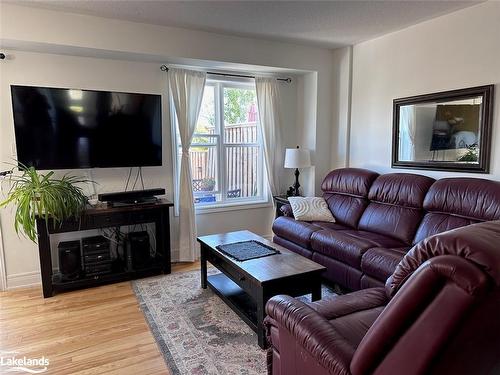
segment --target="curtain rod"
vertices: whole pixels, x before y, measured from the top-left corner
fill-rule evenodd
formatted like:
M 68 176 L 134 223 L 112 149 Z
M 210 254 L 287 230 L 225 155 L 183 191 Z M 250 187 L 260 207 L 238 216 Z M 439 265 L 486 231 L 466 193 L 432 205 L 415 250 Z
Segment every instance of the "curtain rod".
M 255 76 L 247 75 L 233 74 L 227 73 L 207 72 L 207 74 L 214 75 L 231 77 L 248 78 L 255 78 Z M 291 78 L 275 78 L 279 81 L 288 82 L 286 83 L 291 83 Z M 164 71 L 168 72 L 169 68 L 165 65 L 161 65 L 160 69 L 162 70 L 160 71 Z

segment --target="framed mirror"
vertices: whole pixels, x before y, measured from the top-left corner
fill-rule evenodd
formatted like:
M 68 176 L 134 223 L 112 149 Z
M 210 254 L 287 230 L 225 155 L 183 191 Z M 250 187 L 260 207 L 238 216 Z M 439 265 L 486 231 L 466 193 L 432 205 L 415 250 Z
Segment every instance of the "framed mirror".
M 403 168 L 488 173 L 489 167 L 493 105 L 494 85 L 476 87 L 398 99 L 393 100 L 393 124 L 392 167 Z

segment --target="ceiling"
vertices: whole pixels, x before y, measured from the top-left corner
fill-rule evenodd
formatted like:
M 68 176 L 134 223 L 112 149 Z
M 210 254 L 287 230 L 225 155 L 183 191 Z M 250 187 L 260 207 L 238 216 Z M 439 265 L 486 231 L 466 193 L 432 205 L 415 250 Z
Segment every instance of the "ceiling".
M 244 36 L 315 45 L 332 48 L 355 44 L 394 31 L 479 3 L 480 1 L 429 0 L 423 1 L 402 0 L 398 1 L 360 1 L 356 0 L 346 1 L 206 1 L 94 0 L 18 0 L 9 2 L 22 5 L 33 6 L 159 25 L 181 27 Z

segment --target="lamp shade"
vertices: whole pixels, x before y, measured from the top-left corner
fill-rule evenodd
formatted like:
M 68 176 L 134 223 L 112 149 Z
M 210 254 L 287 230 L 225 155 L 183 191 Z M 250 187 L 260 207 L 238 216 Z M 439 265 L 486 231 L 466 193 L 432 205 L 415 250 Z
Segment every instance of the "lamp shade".
M 306 149 L 292 148 L 287 148 L 286 150 L 285 157 L 284 168 L 305 168 L 311 166 L 310 150 Z

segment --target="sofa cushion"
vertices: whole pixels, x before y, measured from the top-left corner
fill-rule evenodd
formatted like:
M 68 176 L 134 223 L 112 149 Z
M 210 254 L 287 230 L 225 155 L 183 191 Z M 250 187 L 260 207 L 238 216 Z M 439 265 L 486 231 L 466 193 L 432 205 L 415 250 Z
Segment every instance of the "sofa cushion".
M 410 247 L 396 248 L 384 248 L 376 247 L 368 250 L 363 254 L 361 261 L 361 270 L 366 274 L 379 280 L 384 281 L 392 274 L 401 260 L 408 251 Z
M 423 206 L 424 200 L 429 189 L 436 180 L 426 176 L 408 173 L 390 173 L 378 177 L 371 186 L 368 196 L 369 200 L 386 204 L 421 209 Z
M 308 305 L 324 317 L 329 320 L 335 319 L 340 317 L 360 311 L 383 306 L 388 303 L 389 299 L 387 295 L 384 287 L 379 287 L 368 290 L 352 292 L 352 293 L 340 295 L 336 295 L 329 298 L 314 302 L 307 303 Z
M 312 233 L 310 244 L 313 250 L 320 253 L 360 269 L 361 258 L 364 252 L 369 249 L 375 247 L 403 247 L 404 243 L 393 238 L 367 231 L 347 230 L 338 231 L 326 230 L 322 230 Z
M 383 306 L 376 307 L 357 311 L 347 315 L 330 320 L 330 324 L 341 336 L 346 338 L 349 342 L 353 344 L 356 349 L 368 330 L 373 324 L 385 307 Z
M 376 319 L 388 301 L 384 287 L 380 287 L 364 291 L 360 291 L 342 295 L 338 295 L 312 303 L 307 303 L 311 308 L 315 310 L 322 316 L 329 321 L 339 334 L 348 339 L 356 347 L 364 336 L 366 332 Z
M 444 178 L 435 182 L 429 190 L 425 198 L 423 206 L 426 211 L 437 213 L 443 213 L 479 221 L 488 221 L 500 219 L 500 182 L 490 180 L 474 178 Z
M 369 170 L 358 168 L 340 168 L 332 171 L 325 177 L 322 183 L 321 188 L 324 193 L 338 193 L 361 197 L 367 197 L 371 186 L 373 182 L 377 177 L 378 173 Z
M 348 226 L 351 228 L 356 228 L 360 218 L 368 204 L 368 200 L 365 198 L 349 196 L 350 195 L 334 194 L 324 194 L 323 196 L 327 203 L 330 210 L 338 223 Z
M 370 203 L 364 212 L 359 222 L 359 229 L 371 231 L 395 238 L 407 244 L 411 244 L 423 215 L 422 207 L 424 199 L 428 190 L 434 182 L 432 178 L 419 175 L 404 173 L 394 173 L 380 176 L 374 181 L 370 189 L 369 196 Z
M 349 290 L 360 290 L 360 282 L 363 275 L 359 268 L 351 266 L 345 263 L 328 256 L 313 251 L 311 259 L 315 262 L 320 264 L 326 267 L 326 269 L 322 274 L 322 278 L 330 282 L 338 285 Z
M 372 183 L 378 175 L 377 173 L 363 169 L 355 168 L 343 168 L 332 171 L 328 174 L 323 181 L 321 188 L 323 192 L 323 196 L 327 202 L 330 210 L 338 223 L 352 227 L 356 227 L 361 216 L 368 203 L 367 198 L 370 187 Z
M 488 221 L 459 228 L 429 237 L 422 241 L 411 249 L 404 257 L 386 283 L 386 287 L 390 296 L 394 296 L 399 288 L 404 284 L 419 267 L 431 258 L 435 259 L 443 255 L 455 255 L 470 261 L 491 278 L 497 286 L 500 286 L 500 254 L 497 241 L 500 236 L 500 221 Z M 450 272 L 457 285 L 471 294 L 474 294 L 474 287 L 470 282 L 471 278 L 467 279 L 462 275 L 456 274 L 454 268 L 440 270 Z
M 363 214 L 359 224 L 359 229 L 373 231 L 397 239 L 406 244 L 411 244 L 423 215 L 422 211 L 417 209 L 381 204 L 374 202 L 369 205 Z
M 437 234 L 453 229 L 476 223 L 479 222 L 478 221 L 465 218 L 457 216 L 447 214 L 437 213 L 430 212 L 425 215 L 421 222 L 413 241 L 413 244 L 416 244 L 422 240 L 433 235 Z
M 439 233 L 464 226 L 483 221 L 500 220 L 500 183 L 495 181 L 473 178 L 445 178 L 435 182 L 428 191 L 423 204 L 424 209 L 428 212 L 424 217 L 419 227 L 413 240 L 413 245 L 426 238 Z
M 272 229 L 275 234 L 303 247 L 309 249 L 311 248 L 310 241 L 312 233 L 322 229 L 320 227 L 313 225 L 307 222 L 296 221 L 295 219 L 289 217 L 281 216 L 274 221 Z
M 312 224 L 322 229 L 339 230 L 344 230 L 353 229 L 349 227 L 341 224 L 330 222 L 315 221 L 311 221 L 310 224 Z
M 276 236 L 276 234 L 273 238 L 273 243 L 275 243 L 284 247 L 298 254 L 310 259 L 312 258 L 313 253 L 312 251 L 290 241 L 282 237 Z
M 385 286 L 385 280 L 384 282 L 377 279 L 366 274 L 363 274 L 360 280 L 360 289 L 365 289 Z

